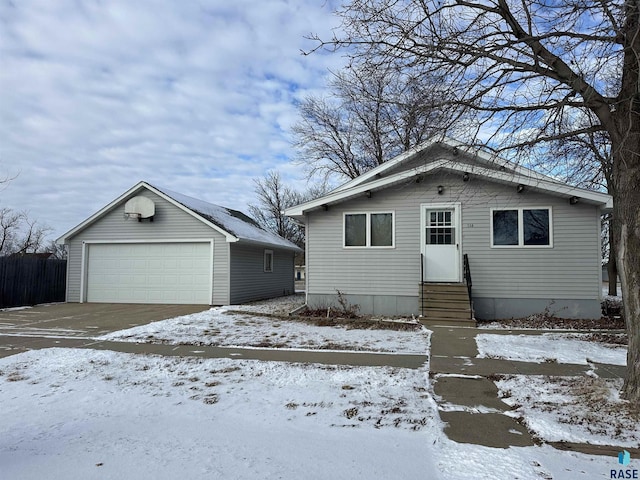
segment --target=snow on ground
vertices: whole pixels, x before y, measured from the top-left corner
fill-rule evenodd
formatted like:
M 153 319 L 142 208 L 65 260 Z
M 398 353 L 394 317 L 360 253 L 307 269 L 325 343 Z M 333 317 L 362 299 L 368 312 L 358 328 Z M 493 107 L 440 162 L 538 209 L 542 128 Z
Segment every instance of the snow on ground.
M 602 296 L 606 298 L 617 299 L 621 300 L 622 298 L 622 288 L 620 283 L 617 284 L 617 295 L 615 296 L 610 296 L 608 293 L 608 283 L 603 283 L 602 288 Z
M 617 458 L 558 451 L 549 446 L 498 449 L 452 442 L 445 436 L 429 382 L 428 364 L 417 370 L 388 367 L 351 367 L 224 359 L 180 358 L 77 349 L 46 349 L 0 358 L 0 478 L 38 479 L 209 478 L 240 479 L 372 479 L 573 479 L 610 478 L 610 469 L 617 468 Z M 290 348 L 321 348 L 428 354 L 429 331 L 406 332 L 320 327 L 301 322 L 254 315 L 258 313 L 286 313 L 300 304 L 300 297 L 293 296 L 267 302 L 216 309 L 107 335 L 104 339 L 134 341 Z M 574 383 L 579 380 L 524 376 L 504 378 L 498 385 L 507 399 L 541 437 L 624 445 L 638 443 L 638 436 L 619 413 L 624 407 L 614 395 L 618 383 L 606 379 L 603 388 L 586 389 Z M 484 350 L 484 354 L 504 357 L 520 350 L 532 338 L 545 339 L 544 358 L 549 356 L 549 344 L 573 351 L 584 351 L 586 342 L 559 336 L 521 338 L 501 335 L 480 335 Z M 597 358 L 601 353 L 564 353 L 562 359 Z M 230 308 L 250 310 L 254 314 L 228 313 Z M 575 426 L 583 421 L 593 426 Z M 601 391 L 599 398 L 587 396 Z M 606 409 L 598 399 L 610 403 Z
M 626 359 L 627 347 L 609 346 L 597 342 L 581 340 L 579 334 L 545 333 L 541 335 L 530 335 L 526 334 L 516 335 L 488 334 L 477 334 L 476 341 L 479 352 L 478 358 L 496 358 L 519 361 L 541 363 L 547 361 L 556 361 L 560 363 L 581 364 L 585 365 L 592 362 L 616 365 L 626 365 Z
M 107 334 L 96 338 L 100 340 L 221 346 L 234 347 L 248 347 L 344 350 L 411 353 L 425 354 L 429 335 L 426 331 L 408 331 L 348 329 L 344 327 L 334 327 L 318 326 L 302 321 L 229 312 L 233 307 L 218 307 L 199 313 L 173 318 Z M 260 311 L 272 311 L 273 307 L 265 306 Z
M 297 295 L 292 295 L 257 301 L 239 305 L 234 305 L 227 307 L 231 310 L 244 311 L 258 313 L 267 313 L 285 315 L 304 305 L 305 301 L 305 296 L 302 294 L 295 294 Z
M 629 412 L 628 403 L 620 399 L 618 393 L 622 386 L 622 379 L 608 379 L 589 377 L 555 377 L 515 375 L 495 382 L 503 399 L 506 404 L 516 407 L 511 413 L 515 416 L 522 416 L 529 429 L 546 441 L 560 441 L 606 445 L 617 445 L 637 448 L 640 443 L 640 417 L 638 413 Z
M 45 349 L 0 359 L 0 465 L 3 478 L 35 479 L 212 478 L 237 479 L 426 479 L 547 479 L 606 478 L 618 459 L 558 451 L 548 446 L 500 449 L 451 442 L 443 435 L 435 404 L 429 392 L 427 367 L 417 370 L 382 367 L 339 367 L 221 359 L 172 358 L 80 349 Z

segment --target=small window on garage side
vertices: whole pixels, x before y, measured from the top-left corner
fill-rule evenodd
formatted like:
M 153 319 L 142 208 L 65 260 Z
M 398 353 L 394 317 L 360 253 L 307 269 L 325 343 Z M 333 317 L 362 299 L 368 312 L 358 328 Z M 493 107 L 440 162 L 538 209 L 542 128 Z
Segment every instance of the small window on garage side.
M 271 250 L 265 250 L 264 253 L 264 272 L 273 272 L 273 251 Z

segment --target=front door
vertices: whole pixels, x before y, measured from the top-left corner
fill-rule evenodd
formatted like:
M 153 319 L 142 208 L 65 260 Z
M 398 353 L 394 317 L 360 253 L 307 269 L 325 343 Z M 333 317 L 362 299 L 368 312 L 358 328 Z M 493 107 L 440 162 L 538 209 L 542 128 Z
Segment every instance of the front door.
M 429 282 L 460 282 L 461 275 L 460 262 L 460 208 L 459 204 L 422 205 L 422 246 L 421 250 L 423 255 L 423 280 Z

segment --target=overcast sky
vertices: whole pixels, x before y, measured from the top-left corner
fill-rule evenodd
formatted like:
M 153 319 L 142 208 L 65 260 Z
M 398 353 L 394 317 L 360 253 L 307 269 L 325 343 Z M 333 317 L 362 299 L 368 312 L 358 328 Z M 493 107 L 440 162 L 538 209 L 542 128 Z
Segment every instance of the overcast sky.
M 339 23 L 326 1 L 315 0 L 0 0 L 0 173 L 14 178 L 0 190 L 0 206 L 23 210 L 54 229 L 51 239 L 63 234 L 141 180 L 218 204 L 246 211 L 247 204 L 253 202 L 253 178 L 263 176 L 269 169 L 278 169 L 290 181 L 303 178 L 302 167 L 290 163 L 294 156 L 289 128 L 297 119 L 296 103 L 310 93 L 324 89 L 330 69 L 338 69 L 343 59 L 337 54 L 302 56 L 299 51 L 311 45 L 303 37 L 312 32 L 326 35 Z

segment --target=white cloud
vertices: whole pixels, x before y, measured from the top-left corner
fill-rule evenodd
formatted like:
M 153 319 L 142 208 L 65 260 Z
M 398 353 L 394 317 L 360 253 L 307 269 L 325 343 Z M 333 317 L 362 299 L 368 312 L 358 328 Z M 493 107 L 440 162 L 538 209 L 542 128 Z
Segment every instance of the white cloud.
M 33 217 L 54 227 L 54 235 L 60 235 L 142 179 L 239 210 L 253 201 L 253 179 L 276 167 L 286 169 L 288 178 L 297 169 L 288 163 L 293 156 L 289 130 L 297 115 L 295 104 L 305 93 L 324 89 L 329 68 L 336 70 L 343 60 L 339 55 L 300 55 L 311 44 L 303 37 L 313 31 L 328 36 L 338 22 L 328 8 L 314 1 L 256 0 L 183 2 L 160 0 L 141 2 L 118 0 L 106 2 L 40 1 L 0 2 L 0 160 L 1 174 L 18 175 L 0 194 L 0 205 L 30 211 Z

